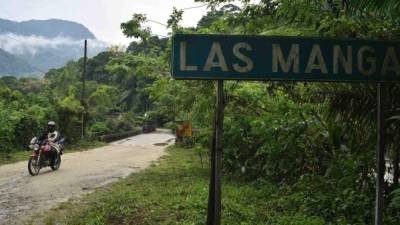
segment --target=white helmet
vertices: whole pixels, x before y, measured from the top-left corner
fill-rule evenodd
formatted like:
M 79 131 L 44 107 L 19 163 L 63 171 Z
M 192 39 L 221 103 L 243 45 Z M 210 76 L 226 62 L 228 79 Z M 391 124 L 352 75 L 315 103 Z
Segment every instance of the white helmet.
M 47 128 L 48 132 L 54 132 L 56 128 L 56 123 L 53 121 L 49 121 L 47 125 Z

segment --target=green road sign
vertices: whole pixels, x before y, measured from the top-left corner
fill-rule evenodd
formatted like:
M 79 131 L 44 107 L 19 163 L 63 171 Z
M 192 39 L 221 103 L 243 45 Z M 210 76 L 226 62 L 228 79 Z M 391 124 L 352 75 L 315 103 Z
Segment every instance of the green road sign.
M 312 81 L 400 81 L 400 41 L 347 40 L 295 37 L 248 36 L 230 35 L 208 35 L 178 34 L 173 37 L 173 57 L 172 76 L 176 79 L 215 79 L 238 80 L 289 80 Z

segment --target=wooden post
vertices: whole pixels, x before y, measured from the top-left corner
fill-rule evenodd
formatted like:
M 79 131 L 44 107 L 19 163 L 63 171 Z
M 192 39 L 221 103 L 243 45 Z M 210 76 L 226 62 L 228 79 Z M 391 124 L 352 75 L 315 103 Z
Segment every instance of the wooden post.
M 81 117 L 81 137 L 83 140 L 85 133 L 85 115 L 86 111 L 85 96 L 85 87 L 86 73 L 87 55 L 87 40 L 85 40 L 84 43 L 84 60 L 82 78 L 82 84 L 81 103 L 82 108 L 83 106 L 83 111 Z
M 213 144 L 211 154 L 211 173 L 209 191 L 208 213 L 207 218 L 207 225 L 220 225 L 221 221 L 221 189 L 222 167 L 222 161 L 223 147 L 222 143 L 223 127 L 224 111 L 224 107 L 223 80 L 217 80 L 217 95 L 215 120 L 214 127 Z
M 388 94 L 387 95 L 388 89 L 387 84 L 379 83 L 377 91 L 377 114 L 378 118 L 377 137 L 377 146 L 376 157 L 377 161 L 376 166 L 377 170 L 376 175 L 376 194 L 375 221 L 375 225 L 382 225 L 383 223 L 384 196 L 384 186 L 385 164 L 386 137 L 386 111 L 387 107 L 386 105 Z

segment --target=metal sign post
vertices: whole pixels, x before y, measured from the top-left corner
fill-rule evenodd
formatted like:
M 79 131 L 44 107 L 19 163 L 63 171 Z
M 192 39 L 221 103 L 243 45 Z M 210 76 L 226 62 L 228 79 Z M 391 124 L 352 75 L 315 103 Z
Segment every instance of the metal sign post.
M 299 37 L 260 36 L 236 35 L 210 35 L 188 34 L 175 34 L 172 39 L 173 45 L 171 74 L 175 79 L 196 80 L 218 80 L 216 113 L 213 142 L 211 153 L 211 173 L 208 210 L 207 225 L 219 225 L 221 214 L 221 180 L 223 108 L 223 80 L 253 80 L 323 82 L 378 82 L 378 132 L 376 190 L 376 212 L 375 225 L 381 225 L 383 212 L 385 161 L 384 157 L 386 144 L 385 139 L 385 115 L 387 92 L 386 82 L 400 82 L 400 41 L 353 40 Z
M 376 167 L 377 168 L 376 175 L 376 198 L 375 205 L 376 203 L 375 212 L 375 225 L 382 225 L 383 223 L 384 196 L 384 187 L 385 163 L 386 141 L 386 116 L 388 92 L 388 88 L 387 84 L 378 83 L 377 92 L 377 119 L 378 117 L 377 136 Z
M 223 80 L 218 80 L 217 83 L 216 109 L 215 118 L 213 144 L 211 154 L 211 176 L 209 190 L 208 215 L 207 213 L 207 225 L 220 225 L 221 217 L 221 195 L 222 161 L 223 148 L 222 143 L 223 128 L 224 110 L 224 103 L 223 84 Z

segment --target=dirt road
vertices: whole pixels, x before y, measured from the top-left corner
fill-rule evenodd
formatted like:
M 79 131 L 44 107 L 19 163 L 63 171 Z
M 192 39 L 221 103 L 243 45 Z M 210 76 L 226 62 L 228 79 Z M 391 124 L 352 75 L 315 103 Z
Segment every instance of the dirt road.
M 89 151 L 66 154 L 63 155 L 60 169 L 54 172 L 47 168 L 41 170 L 39 176 L 32 177 L 28 174 L 27 167 L 27 161 L 0 167 L 0 225 L 17 224 L 37 211 L 47 210 L 68 199 L 91 191 L 95 188 L 106 184 L 127 176 L 132 173 L 145 168 L 150 165 L 152 161 L 159 159 L 165 152 L 166 144 L 173 144 L 174 136 L 164 129 L 157 132 L 149 134 L 143 134 L 133 137 L 112 143 L 106 146 Z

